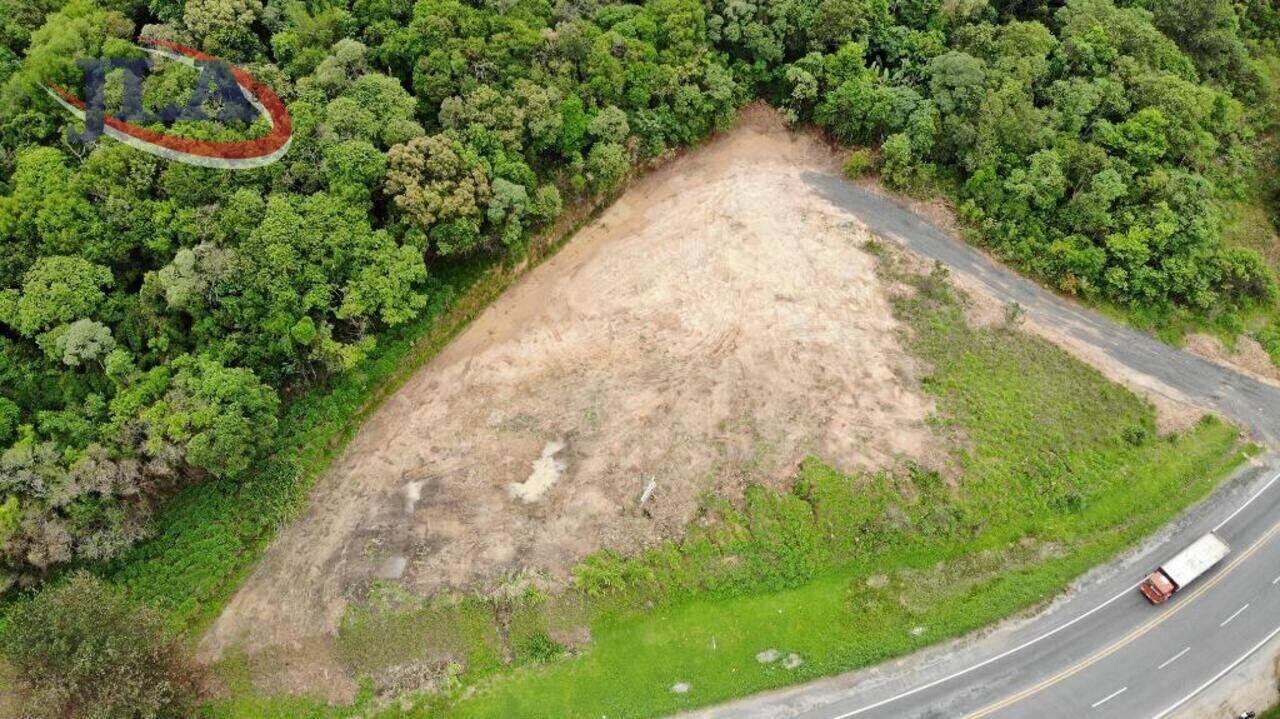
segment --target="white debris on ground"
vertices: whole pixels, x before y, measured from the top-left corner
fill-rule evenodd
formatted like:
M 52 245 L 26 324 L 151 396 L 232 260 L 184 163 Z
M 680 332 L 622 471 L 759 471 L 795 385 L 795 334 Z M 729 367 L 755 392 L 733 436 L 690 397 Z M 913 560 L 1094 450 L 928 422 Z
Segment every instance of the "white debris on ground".
M 379 569 L 377 576 L 382 579 L 398 579 L 402 577 L 407 566 L 407 558 L 401 555 L 395 555 L 386 559 Z
M 639 502 L 640 506 L 643 507 L 648 501 L 657 487 L 657 483 L 655 479 L 650 479 L 642 493 Z
M 804 663 L 802 657 L 795 653 L 789 653 L 783 662 L 783 667 L 789 670 L 793 670 L 799 667 Z
M 677 694 L 685 694 L 689 692 L 691 688 L 690 684 L 682 682 L 671 685 L 670 692 Z
M 775 662 L 781 657 L 781 653 L 777 650 L 772 648 L 756 654 L 756 660 L 762 664 L 767 664 Z
M 421 497 L 421 490 L 425 483 L 423 480 L 412 481 L 407 484 L 405 489 L 406 499 L 405 510 L 407 514 L 413 514 Z
M 536 502 L 558 481 L 566 467 L 566 463 L 556 457 L 567 445 L 559 439 L 547 443 L 543 448 L 541 456 L 532 463 L 532 471 L 527 480 L 520 483 L 511 483 L 510 490 L 512 497 L 526 503 Z

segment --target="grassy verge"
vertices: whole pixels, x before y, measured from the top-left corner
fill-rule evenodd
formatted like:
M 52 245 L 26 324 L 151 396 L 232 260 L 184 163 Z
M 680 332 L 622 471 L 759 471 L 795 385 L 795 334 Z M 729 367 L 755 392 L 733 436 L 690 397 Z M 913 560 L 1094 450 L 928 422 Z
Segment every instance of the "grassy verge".
M 923 386 L 937 401 L 936 427 L 956 448 L 945 467 L 902 466 L 895 472 L 847 476 L 814 459 L 804 463 L 790 492 L 752 489 L 741 507 L 710 499 L 685 538 L 632 558 L 600 553 L 581 564 L 575 590 L 549 596 L 520 583 L 488 597 L 413 599 L 388 588 L 346 619 L 339 639 L 344 661 L 369 681 L 358 711 L 367 711 L 373 691 L 392 696 L 407 669 L 429 678 L 437 690 L 383 710 L 384 716 L 529 717 L 648 717 L 864 666 L 970 631 L 1048 599 L 1076 576 L 1115 555 L 1203 496 L 1243 459 L 1235 430 L 1210 419 L 1178 437 L 1155 437 L 1153 411 L 1146 403 L 1061 351 L 1011 327 L 971 328 L 943 272 L 923 277 L 900 273 L 889 256 L 881 267 L 915 289 L 895 309 L 909 329 L 906 345 L 933 369 Z M 213 716 L 338 716 L 342 711 L 298 700 L 275 702 L 249 692 L 210 708 Z M 761 664 L 756 654 L 777 649 L 779 659 Z

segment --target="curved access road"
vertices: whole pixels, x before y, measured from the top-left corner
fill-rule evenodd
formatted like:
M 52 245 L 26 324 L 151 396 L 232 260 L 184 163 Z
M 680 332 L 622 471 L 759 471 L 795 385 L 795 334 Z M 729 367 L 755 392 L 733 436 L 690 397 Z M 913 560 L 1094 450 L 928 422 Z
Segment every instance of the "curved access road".
M 1280 455 L 1270 454 L 1246 468 L 1142 548 L 1079 581 L 1073 594 L 1031 619 L 995 630 L 982 638 L 943 645 L 882 666 L 697 712 L 700 718 L 769 719 L 798 716 L 807 719 L 979 719 L 984 717 L 1039 719 L 1163 719 L 1188 715 L 1197 698 L 1251 657 L 1280 648 Z M 830 175 L 809 174 L 804 179 L 834 205 L 853 213 L 875 233 L 943 263 L 1002 302 L 1018 302 L 1031 319 L 1102 355 L 1157 392 L 1216 411 L 1247 429 L 1258 441 L 1275 447 L 1280 439 L 1280 388 L 1176 349 L 1056 295 L 1009 270 L 892 199 Z M 1212 529 L 1234 547 L 1228 559 L 1164 605 L 1151 606 L 1135 587 L 1153 567 Z

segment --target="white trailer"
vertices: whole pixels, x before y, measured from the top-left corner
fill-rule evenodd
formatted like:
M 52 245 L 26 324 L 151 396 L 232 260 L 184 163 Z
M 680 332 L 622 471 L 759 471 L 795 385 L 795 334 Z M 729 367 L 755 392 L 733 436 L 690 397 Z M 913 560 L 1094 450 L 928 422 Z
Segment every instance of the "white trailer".
M 1154 604 L 1162 603 L 1175 593 L 1195 580 L 1224 559 L 1231 551 L 1229 545 L 1215 534 L 1211 532 L 1202 537 L 1154 571 L 1141 585 L 1141 591 Z

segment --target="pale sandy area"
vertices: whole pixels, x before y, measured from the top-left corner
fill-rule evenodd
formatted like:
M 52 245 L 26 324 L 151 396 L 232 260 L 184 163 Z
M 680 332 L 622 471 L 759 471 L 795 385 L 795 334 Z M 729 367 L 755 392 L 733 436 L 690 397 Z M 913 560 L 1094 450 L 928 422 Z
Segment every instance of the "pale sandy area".
M 866 233 L 855 220 L 817 196 L 800 174 L 830 169 L 832 153 L 812 138 L 788 133 L 775 114 L 758 107 L 746 113 L 741 127 L 644 178 L 550 260 L 534 270 L 376 412 L 313 492 L 308 512 L 285 530 L 203 640 L 205 659 L 237 646 L 253 652 L 274 644 L 305 646 L 308 638 L 334 632 L 344 610 L 378 576 L 424 596 L 445 589 L 479 588 L 516 572 L 534 573 L 554 584 L 583 556 L 604 546 L 628 553 L 681 533 L 708 492 L 736 496 L 748 482 L 785 484 L 802 458 L 811 453 L 848 470 L 887 467 L 903 456 L 931 462 L 946 453 L 924 424 L 933 407 L 916 389 L 918 369 L 900 344 L 901 333 L 870 255 L 859 249 Z M 642 508 L 640 498 L 651 481 L 657 485 Z
M 1217 337 L 1205 334 L 1191 334 L 1184 339 L 1184 349 L 1211 361 L 1250 376 L 1256 379 L 1273 384 L 1280 384 L 1280 368 L 1275 365 L 1270 356 L 1260 343 L 1248 336 L 1237 337 L 1234 349 L 1227 348 Z

